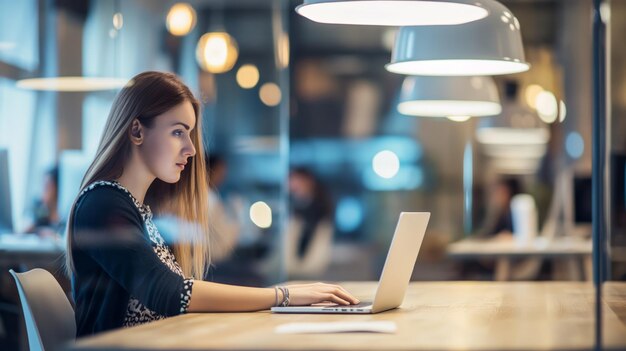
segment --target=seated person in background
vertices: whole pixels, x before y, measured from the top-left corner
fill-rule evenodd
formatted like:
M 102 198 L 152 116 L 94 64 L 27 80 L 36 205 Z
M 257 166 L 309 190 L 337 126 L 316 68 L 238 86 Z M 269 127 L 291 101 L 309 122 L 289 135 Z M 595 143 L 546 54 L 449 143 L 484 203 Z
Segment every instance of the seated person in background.
M 288 275 L 293 278 L 312 278 L 324 273 L 330 262 L 333 236 L 333 224 L 331 218 L 333 211 L 331 202 L 326 191 L 317 178 L 308 169 L 298 168 L 291 171 L 289 178 L 289 187 L 291 214 L 289 223 L 285 255 L 285 259 Z
M 227 173 L 227 163 L 223 158 L 215 154 L 207 154 L 206 157 L 207 170 L 209 175 L 209 218 L 211 225 L 211 258 L 213 263 L 218 263 L 228 258 L 234 250 L 238 240 L 240 229 L 237 219 L 228 212 L 219 194 L 218 188 L 224 183 Z
M 511 203 L 514 197 L 523 192 L 520 181 L 516 178 L 500 178 L 493 186 L 490 193 L 486 218 L 481 230 L 479 230 L 478 235 L 484 237 L 492 237 L 498 240 L 513 240 L 514 229 L 512 216 Z M 527 259 L 515 259 L 511 261 L 511 265 L 509 279 L 514 280 L 531 280 L 536 279 L 542 264 L 542 259 L 529 258 Z M 486 259 L 472 264 L 468 264 L 462 269 L 462 273 L 465 277 L 474 273 L 494 273 L 495 263 L 492 259 Z
M 58 182 L 59 170 L 56 166 L 45 173 L 45 177 L 43 190 L 41 198 L 35 202 L 32 211 L 32 221 L 25 231 L 27 233 L 36 233 L 43 237 L 54 237 L 58 236 L 64 224 L 60 220 L 57 206 L 58 198 Z
M 507 237 L 512 235 L 513 231 L 513 227 L 511 211 L 511 201 L 513 197 L 521 192 L 521 186 L 519 180 L 514 178 L 500 178 L 493 186 L 489 196 L 487 212 L 486 217 L 480 230 L 478 231 L 478 235 L 485 237 L 492 236 L 496 236 Z

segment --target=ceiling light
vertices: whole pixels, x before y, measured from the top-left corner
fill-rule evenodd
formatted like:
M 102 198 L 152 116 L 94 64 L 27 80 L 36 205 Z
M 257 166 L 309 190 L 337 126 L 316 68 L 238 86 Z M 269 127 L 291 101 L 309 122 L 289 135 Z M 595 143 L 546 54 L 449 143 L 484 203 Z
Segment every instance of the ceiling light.
M 542 121 L 549 124 L 555 122 L 558 116 L 558 104 L 557 100 L 555 96 L 552 92 L 547 91 L 543 91 L 537 95 L 535 103 L 537 112 Z
M 186 3 L 177 3 L 171 7 L 167 15 L 166 20 L 166 26 L 168 30 L 172 35 L 179 36 L 183 36 L 187 34 L 192 30 L 195 25 L 196 21 L 196 13 L 192 6 Z
M 205 33 L 200 39 L 197 45 L 196 52 L 196 58 L 198 63 L 203 70 L 213 73 L 223 73 L 228 71 L 233 68 L 238 57 L 238 47 L 236 41 L 226 32 L 221 31 L 219 32 L 213 32 Z
M 537 97 L 540 93 L 544 91 L 544 90 L 540 85 L 534 84 L 530 84 L 532 85 L 527 86 L 525 90 L 525 95 L 524 93 L 526 103 L 530 108 L 536 109 L 536 101 Z
M 468 115 L 461 115 L 459 116 L 447 116 L 448 119 L 455 122 L 464 122 L 470 119 L 472 117 Z
M 281 91 L 278 85 L 271 83 L 266 83 L 262 85 L 259 91 L 259 96 L 262 102 L 266 105 L 271 107 L 276 106 L 280 103 L 281 99 Z
M 466 0 L 306 0 L 295 9 L 297 13 L 313 21 L 321 23 L 364 25 L 398 26 L 417 25 L 455 25 L 480 20 L 488 15 L 488 9 L 484 6 L 482 1 Z
M 516 73 L 528 70 L 530 66 L 525 60 L 519 25 L 502 22 L 501 17 L 510 12 L 506 7 L 494 0 L 484 0 L 480 2 L 489 10 L 489 15 L 481 20 L 455 26 L 413 26 L 401 27 L 397 35 L 390 63 L 385 66 L 387 70 L 394 73 L 413 75 L 442 76 L 460 76 L 493 75 Z M 512 23 L 520 23 L 513 16 Z
M 237 82 L 242 88 L 247 89 L 253 88 L 258 83 L 259 79 L 259 72 L 256 66 L 252 64 L 246 64 L 241 66 L 237 72 L 236 77 Z
M 483 144 L 508 145 L 540 145 L 545 144 L 549 141 L 550 135 L 549 131 L 543 128 L 515 129 L 509 128 L 493 127 L 491 128 L 479 128 L 476 132 L 476 136 L 478 141 Z
M 410 76 L 405 78 L 400 95 L 400 101 L 398 105 L 398 111 L 403 114 L 415 116 L 432 117 L 465 116 L 487 116 L 500 114 L 501 108 L 497 87 L 492 77 L 442 77 Z
M 35 78 L 18 80 L 16 84 L 18 88 L 34 90 L 69 92 L 81 92 L 120 89 L 129 83 L 128 79 L 101 77 L 82 77 L 76 76 L 74 77 L 61 77 Z

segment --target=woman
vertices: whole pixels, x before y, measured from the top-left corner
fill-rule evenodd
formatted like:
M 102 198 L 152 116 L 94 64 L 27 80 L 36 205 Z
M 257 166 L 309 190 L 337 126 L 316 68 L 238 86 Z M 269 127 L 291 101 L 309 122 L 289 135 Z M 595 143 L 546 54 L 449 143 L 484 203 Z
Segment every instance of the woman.
M 80 192 L 72 207 L 67 229 L 67 265 L 76 306 L 77 335 L 81 336 L 123 326 L 131 326 L 187 312 L 230 311 L 251 311 L 267 309 L 275 305 L 304 305 L 326 301 L 342 304 L 358 303 L 357 299 L 339 286 L 318 283 L 275 288 L 254 288 L 217 284 L 201 280 L 210 263 L 208 230 L 207 185 L 204 157 L 194 157 L 203 150 L 198 102 L 186 86 L 171 73 L 146 72 L 138 75 L 116 97 L 94 160 L 85 175 Z M 195 224 L 187 227 L 173 245 L 166 244 L 152 221 L 152 211 L 158 215 L 173 215 L 183 222 Z

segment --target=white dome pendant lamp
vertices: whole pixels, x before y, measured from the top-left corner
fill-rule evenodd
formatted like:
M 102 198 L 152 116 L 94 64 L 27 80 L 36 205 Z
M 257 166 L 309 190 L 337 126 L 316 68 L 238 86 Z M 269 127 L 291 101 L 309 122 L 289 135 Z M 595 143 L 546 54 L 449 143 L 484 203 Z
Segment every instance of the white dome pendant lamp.
M 480 1 L 472 0 L 304 0 L 304 2 L 295 9 L 297 13 L 315 22 L 335 24 L 368 25 L 397 26 L 426 25 L 455 25 L 479 20 L 487 16 L 489 11 Z
M 500 114 L 502 110 L 497 88 L 493 78 L 481 76 L 471 77 L 445 77 L 409 76 L 404 79 L 400 96 L 400 101 L 397 108 L 400 113 L 411 116 L 434 117 L 479 116 L 491 116 Z
M 525 60 L 519 22 L 515 16 L 505 6 L 494 0 L 479 0 L 489 11 L 489 15 L 481 20 L 454 26 L 415 26 L 401 27 L 397 35 L 392 54 L 391 62 L 385 66 L 387 70 L 394 73 L 410 75 L 445 76 L 468 76 L 509 74 L 527 71 L 531 67 Z

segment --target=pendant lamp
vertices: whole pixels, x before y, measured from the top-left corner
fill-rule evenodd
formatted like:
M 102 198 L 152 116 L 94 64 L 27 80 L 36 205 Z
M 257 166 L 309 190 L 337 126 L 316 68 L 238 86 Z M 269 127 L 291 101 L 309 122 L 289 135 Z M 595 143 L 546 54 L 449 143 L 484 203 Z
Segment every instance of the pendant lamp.
M 480 3 L 489 11 L 489 15 L 481 20 L 454 26 L 413 26 L 401 27 L 397 35 L 390 63 L 385 66 L 389 72 L 409 75 L 458 76 L 495 75 L 517 73 L 528 70 L 530 66 L 525 60 L 519 22 L 515 16 L 504 6 L 495 0 L 481 0 Z
M 398 26 L 419 25 L 451 25 L 465 23 L 479 20 L 487 16 L 489 11 L 480 1 L 468 0 L 306 0 L 295 9 L 297 13 L 315 22 L 337 24 L 368 25 Z
M 82 75 L 70 75 L 27 78 L 18 80 L 15 86 L 21 89 L 41 91 L 74 92 L 88 92 L 112 90 L 120 89 L 133 82 L 126 78 L 120 78 L 120 50 L 121 46 L 120 33 L 123 33 L 124 19 L 121 9 L 121 1 L 117 0 L 113 2 L 101 3 L 102 9 L 110 10 L 112 14 L 111 21 L 113 28 L 109 29 L 109 25 L 95 20 L 93 26 L 85 26 L 84 37 L 91 39 L 85 42 L 83 51 L 98 56 L 98 60 L 89 60 L 89 55 L 85 55 L 82 65 L 68 65 L 68 70 L 82 72 Z M 100 72 L 110 76 L 99 76 Z M 96 49 L 96 55 L 91 48 Z M 97 38 L 97 34 L 103 37 Z
M 71 92 L 84 92 L 119 89 L 130 83 L 128 79 L 108 77 L 95 77 L 73 76 L 67 77 L 56 77 L 34 78 L 24 79 L 17 81 L 16 86 L 22 89 L 48 91 Z
M 407 76 L 404 81 L 400 95 L 400 101 L 397 108 L 400 113 L 413 116 L 434 117 L 467 116 L 488 116 L 501 114 L 501 107 L 497 87 L 492 77 L 447 77 Z

